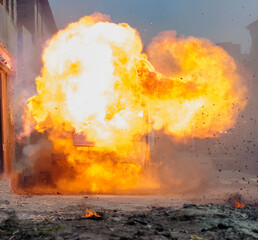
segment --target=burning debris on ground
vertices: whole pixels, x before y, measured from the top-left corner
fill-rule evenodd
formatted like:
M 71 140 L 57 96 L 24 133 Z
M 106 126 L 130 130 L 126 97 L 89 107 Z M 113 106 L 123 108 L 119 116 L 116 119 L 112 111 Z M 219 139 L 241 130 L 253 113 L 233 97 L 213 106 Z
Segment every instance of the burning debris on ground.
M 1 239 L 37 239 L 41 238 L 46 239 L 179 239 L 210 239 L 258 239 L 258 228 L 257 224 L 258 218 L 258 208 L 253 208 L 248 206 L 240 209 L 226 205 L 215 205 L 211 204 L 207 205 L 184 204 L 183 208 L 175 209 L 171 207 L 163 208 L 153 207 L 151 210 L 145 211 L 130 212 L 118 210 L 101 210 L 106 216 L 100 221 L 91 221 L 91 217 L 83 217 L 71 215 L 55 217 L 56 213 L 52 212 L 50 216 L 46 216 L 46 220 L 39 222 L 35 222 L 27 220 L 19 221 L 13 212 L 6 212 L 7 218 L 1 221 L 0 225 Z M 78 211 L 78 209 L 72 209 L 72 211 Z
M 160 196 L 161 195 L 137 196 L 86 195 L 80 196 L 44 195 L 14 195 L 9 193 L 9 183 L 0 179 L 0 227 L 1 239 L 82 239 L 179 239 L 177 240 L 186 239 L 227 239 L 231 240 L 240 239 L 257 239 L 258 235 L 257 219 L 258 217 L 258 207 L 256 201 L 252 200 L 247 193 L 244 198 L 238 193 L 226 194 L 229 192 L 227 188 L 218 196 L 219 190 L 212 193 L 205 193 L 205 198 L 200 195 L 184 196 L 180 195 Z M 234 206 L 234 200 L 240 201 L 245 203 L 245 207 L 241 208 Z M 253 196 L 257 199 L 257 195 Z
M 96 212 L 95 210 L 91 210 L 87 208 L 86 208 L 84 217 L 88 218 L 86 219 L 97 220 L 103 220 L 103 218 L 100 214 L 96 213 Z

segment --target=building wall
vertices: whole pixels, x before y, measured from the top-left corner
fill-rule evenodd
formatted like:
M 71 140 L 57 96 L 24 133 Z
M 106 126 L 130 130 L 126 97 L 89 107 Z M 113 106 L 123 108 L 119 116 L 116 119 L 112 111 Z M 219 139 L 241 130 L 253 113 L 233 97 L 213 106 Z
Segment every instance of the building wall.
M 23 81 L 28 84 L 33 84 L 35 77 L 40 73 L 41 63 L 41 53 L 46 41 L 57 31 L 56 26 L 53 30 L 51 25 L 55 26 L 54 19 L 52 22 L 48 22 L 52 15 L 47 14 L 50 10 L 45 8 L 49 6 L 47 6 L 45 0 L 19 0 L 17 7 L 17 23 L 18 31 L 19 57 L 19 67 L 18 71 L 23 72 Z M 27 72 L 22 70 L 26 68 Z M 31 66 L 28 70 L 27 66 Z
M 12 160 L 14 156 L 14 136 L 13 125 L 11 120 L 11 116 L 10 105 L 8 99 L 9 87 L 9 83 L 10 79 L 15 79 L 15 76 L 11 70 L 15 68 L 15 62 L 12 60 L 17 57 L 17 30 L 15 20 L 16 22 L 16 1 L 9 1 L 7 6 L 7 1 L 0 1 L 0 44 L 1 60 L 4 60 L 0 64 L 0 94 L 1 98 L 0 105 L 1 116 L 0 123 L 0 130 L 1 144 L 0 151 L 1 158 L 0 160 L 2 165 L 1 170 L 5 172 L 6 176 L 11 171 L 12 165 Z M 9 54 L 12 53 L 12 55 Z
M 217 45 L 221 47 L 229 53 L 227 54 L 229 54 L 235 59 L 240 59 L 241 57 L 241 46 L 240 44 L 236 44 L 231 42 L 224 42 L 220 43 L 217 43 Z
M 35 93 L 35 78 L 40 74 L 41 62 L 41 53 L 46 41 L 57 31 L 52 13 L 47 0 L 0 0 L 0 45 L 7 50 L 11 56 L 13 60 L 12 70 L 11 74 L 6 75 L 1 75 L 2 79 L 6 80 L 6 84 L 1 86 L 5 88 L 6 100 L 4 103 L 12 111 L 7 112 L 8 118 L 9 116 L 10 129 L 14 129 L 13 134 L 21 131 L 22 125 L 21 117 L 23 108 L 27 102 L 27 99 Z M 11 150 L 18 156 L 20 153 L 16 145 L 16 151 Z M 19 161 L 19 157 L 13 158 L 15 162 Z M 12 136 L 6 135 L 10 141 L 11 137 Z M 9 150 L 12 149 L 12 146 L 7 146 Z M 5 162 L 5 166 L 10 166 Z
M 254 22 L 247 27 L 247 29 L 248 29 L 251 36 L 252 45 L 250 54 L 252 59 L 257 58 L 258 56 L 258 20 Z
M 258 89 L 258 20 L 257 20 L 246 27 L 249 31 L 251 38 L 252 45 L 250 51 L 251 49 L 246 66 L 251 69 L 252 77 L 252 84 L 251 97 L 250 101 L 252 106 L 252 111 L 255 115 L 256 126 L 255 127 L 256 132 L 258 132 L 258 93 L 257 95 Z
M 6 48 L 8 52 L 11 52 L 15 57 L 17 54 L 17 29 L 16 25 L 14 21 L 6 10 L 5 5 L 0 5 L 0 44 Z

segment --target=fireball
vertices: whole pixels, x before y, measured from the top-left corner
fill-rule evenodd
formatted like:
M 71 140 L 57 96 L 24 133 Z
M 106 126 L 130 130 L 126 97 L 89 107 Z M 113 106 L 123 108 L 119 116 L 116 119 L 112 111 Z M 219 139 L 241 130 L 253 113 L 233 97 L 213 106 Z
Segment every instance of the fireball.
M 153 39 L 152 43 L 147 48 L 147 52 L 143 54 L 143 47 L 139 33 L 126 23 L 115 24 L 111 22 L 106 15 L 95 14 L 83 18 L 57 33 L 49 42 L 43 54 L 43 65 L 40 76 L 36 79 L 37 94 L 29 99 L 24 120 L 25 129 L 32 128 L 41 133 L 46 133 L 48 140 L 52 142 L 52 152 L 57 154 L 61 153 L 65 156 L 63 162 L 58 162 L 58 171 L 62 171 L 54 181 L 56 188 L 63 192 L 76 193 L 83 191 L 95 193 L 104 193 L 130 191 L 137 189 L 155 189 L 160 187 L 159 179 L 155 177 L 155 172 L 144 169 L 144 164 L 149 161 L 149 147 L 145 140 L 145 136 L 151 131 L 163 129 L 166 134 L 175 137 L 179 141 L 184 137 L 193 137 L 204 138 L 218 136 L 219 132 L 224 131 L 233 126 L 239 113 L 245 106 L 244 97 L 246 90 L 241 83 L 234 60 L 224 50 L 205 39 L 199 39 L 192 37 L 177 37 L 174 31 L 163 32 Z M 74 139 L 80 135 L 86 146 L 76 144 Z

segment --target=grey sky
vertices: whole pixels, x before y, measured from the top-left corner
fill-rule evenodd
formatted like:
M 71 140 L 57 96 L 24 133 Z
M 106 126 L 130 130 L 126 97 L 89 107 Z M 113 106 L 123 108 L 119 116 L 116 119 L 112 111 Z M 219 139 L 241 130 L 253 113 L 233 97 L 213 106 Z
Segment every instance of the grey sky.
M 242 43 L 242 52 L 248 52 L 251 42 L 248 31 L 243 27 L 258 19 L 258 0 L 49 0 L 58 28 L 64 28 L 69 22 L 73 22 L 86 15 L 90 15 L 95 11 L 110 15 L 112 20 L 117 23 L 122 22 L 126 22 L 133 27 L 137 28 L 142 38 L 144 44 L 148 44 L 155 35 L 164 30 L 175 30 L 180 34 L 208 38 L 214 42 L 222 42 L 231 41 L 235 43 Z

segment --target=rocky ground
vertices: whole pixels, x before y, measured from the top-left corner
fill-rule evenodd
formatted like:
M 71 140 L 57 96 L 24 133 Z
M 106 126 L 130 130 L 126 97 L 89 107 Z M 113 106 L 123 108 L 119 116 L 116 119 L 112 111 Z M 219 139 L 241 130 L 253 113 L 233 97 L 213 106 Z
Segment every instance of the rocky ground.
M 5 214 L 6 218 L 0 225 L 0 231 L 1 239 L 258 239 L 258 209 L 250 207 L 241 208 L 231 207 L 224 205 L 202 205 L 198 206 L 190 204 L 185 204 L 181 209 L 174 209 L 173 207 L 159 208 L 154 207 L 147 211 L 136 211 L 107 210 L 103 209 L 98 212 L 102 217 L 98 218 L 88 219 L 82 215 L 84 211 L 85 206 L 72 206 L 65 214 L 51 213 L 43 221 L 19 220 L 14 212 L 0 210 Z M 75 211 L 82 213 L 82 214 L 74 214 Z
M 212 191 L 208 189 L 201 193 L 159 196 L 127 196 L 97 195 L 65 196 L 61 194 L 37 196 L 10 194 L 10 182 L 0 179 L 0 239 L 95 239 L 194 239 L 258 239 L 258 205 L 257 176 L 244 176 L 244 180 L 237 175 L 234 179 L 231 174 L 230 178 L 219 176 L 222 185 L 212 187 Z M 85 218 L 85 208 L 96 210 L 102 218 Z M 246 207 L 238 208 L 233 205 L 233 199 L 246 203 Z M 228 172 L 223 175 L 229 176 Z M 231 184 L 236 181 L 235 185 Z

